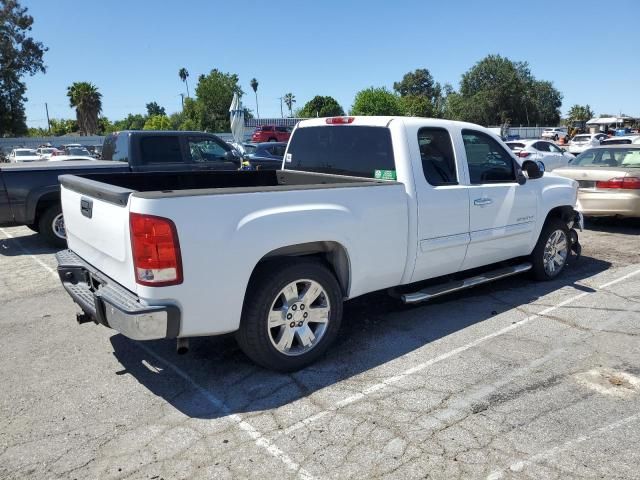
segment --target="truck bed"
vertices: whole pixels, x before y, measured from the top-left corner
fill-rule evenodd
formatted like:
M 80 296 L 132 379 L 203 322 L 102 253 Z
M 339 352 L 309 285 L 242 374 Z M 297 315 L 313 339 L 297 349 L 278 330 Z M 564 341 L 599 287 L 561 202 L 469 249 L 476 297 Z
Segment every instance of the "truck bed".
M 152 198 L 224 194 L 347 187 L 354 187 L 397 183 L 382 180 L 326 174 L 291 171 L 264 171 L 214 171 L 192 172 L 151 172 L 137 173 L 131 172 L 93 173 L 76 176 L 64 175 L 60 177 L 61 184 L 70 189 L 83 194 L 93 196 L 124 206 L 132 193 L 141 198 Z

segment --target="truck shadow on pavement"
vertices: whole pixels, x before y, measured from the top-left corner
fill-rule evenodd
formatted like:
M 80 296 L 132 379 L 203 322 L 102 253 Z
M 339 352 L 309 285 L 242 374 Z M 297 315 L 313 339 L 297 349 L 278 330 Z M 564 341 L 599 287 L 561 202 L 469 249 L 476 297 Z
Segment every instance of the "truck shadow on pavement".
M 402 357 L 424 346 L 510 310 L 514 321 L 524 318 L 525 313 L 513 311 L 516 307 L 538 301 L 541 297 L 564 287 L 572 287 L 581 291 L 594 291 L 580 282 L 608 269 L 611 263 L 583 256 L 579 261 L 573 262 L 559 279 L 548 282 L 535 282 L 525 275 L 521 275 L 444 297 L 437 301 L 413 306 L 404 305 L 382 293 L 369 294 L 346 303 L 342 325 L 337 341 L 323 358 L 314 365 L 293 374 L 280 374 L 257 367 L 239 350 L 232 336 L 191 339 L 190 353 L 181 357 L 175 353 L 175 341 L 157 341 L 140 344 L 118 334 L 111 337 L 114 355 L 124 368 L 115 374 L 131 375 L 146 388 L 189 417 L 212 419 L 235 414 L 264 411 L 283 406 L 330 386 L 340 387 L 341 382 L 395 360 L 399 364 L 393 368 L 393 376 L 415 363 L 403 362 Z M 365 384 L 346 388 L 342 398 L 379 380 L 370 379 Z M 493 331 L 508 325 L 502 321 Z M 473 334 L 477 338 L 491 332 Z M 435 355 L 430 353 L 422 362 Z
M 0 238 L 0 256 L 15 256 L 28 255 L 51 254 L 56 253 L 62 249 L 50 246 L 43 241 L 38 234 L 34 232 L 33 234 L 12 238 Z

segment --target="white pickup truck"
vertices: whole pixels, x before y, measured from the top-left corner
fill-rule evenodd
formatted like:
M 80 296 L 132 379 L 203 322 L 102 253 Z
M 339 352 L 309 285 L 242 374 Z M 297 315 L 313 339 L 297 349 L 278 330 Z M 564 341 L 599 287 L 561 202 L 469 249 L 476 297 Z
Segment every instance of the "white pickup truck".
M 297 370 L 318 358 L 335 338 L 341 322 L 343 300 L 391 287 L 403 302 L 418 302 L 453 291 L 529 270 L 540 280 L 555 278 L 564 268 L 569 255 L 580 248 L 574 226 L 581 225 L 581 215 L 574 210 L 577 194 L 577 182 L 542 172 L 534 161 L 521 164 L 495 134 L 475 124 L 422 118 L 390 117 L 335 117 L 302 121 L 294 130 L 280 171 L 160 173 L 115 173 L 61 176 L 61 195 L 69 248 L 57 255 L 61 283 L 84 312 L 78 315 L 78 322 L 95 321 L 136 340 L 178 338 L 178 351 L 188 349 L 188 338 L 235 332 L 242 350 L 259 365 L 282 371 Z

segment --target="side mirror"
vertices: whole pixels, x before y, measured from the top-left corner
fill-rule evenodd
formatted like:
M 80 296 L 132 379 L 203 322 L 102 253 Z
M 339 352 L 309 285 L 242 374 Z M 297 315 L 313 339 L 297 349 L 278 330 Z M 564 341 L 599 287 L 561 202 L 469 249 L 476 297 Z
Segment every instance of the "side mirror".
M 531 160 L 525 160 L 522 165 L 522 169 L 526 172 L 529 179 L 532 180 L 537 179 L 542 177 L 544 173 L 544 165 L 540 162 L 535 162 Z
M 228 151 L 225 154 L 225 160 L 233 162 L 239 164 L 241 163 L 241 156 L 233 149 Z

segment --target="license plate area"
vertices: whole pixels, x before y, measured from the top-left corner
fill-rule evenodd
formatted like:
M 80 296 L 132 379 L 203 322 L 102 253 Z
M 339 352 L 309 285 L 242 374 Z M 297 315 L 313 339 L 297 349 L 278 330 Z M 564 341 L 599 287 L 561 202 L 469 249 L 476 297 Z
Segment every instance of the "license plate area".
M 592 189 L 594 189 L 596 187 L 596 183 L 595 181 L 585 180 L 578 180 L 578 184 L 579 188 Z

